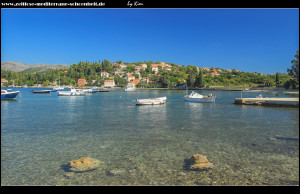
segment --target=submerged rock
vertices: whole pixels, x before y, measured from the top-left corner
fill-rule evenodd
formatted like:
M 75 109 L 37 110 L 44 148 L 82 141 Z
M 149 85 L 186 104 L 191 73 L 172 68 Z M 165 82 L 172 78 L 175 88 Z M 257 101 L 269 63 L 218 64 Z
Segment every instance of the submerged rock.
M 192 166 L 191 164 L 191 169 L 196 170 L 203 170 L 210 169 L 214 167 L 213 164 L 208 161 L 207 157 L 199 154 L 194 154 L 196 155 L 193 155 L 191 159 L 194 164 Z
M 70 170 L 73 171 L 78 172 L 82 172 L 91 170 L 95 169 L 100 165 L 100 161 L 96 159 L 88 157 L 83 157 L 77 160 L 70 161 L 69 166 L 70 164 Z

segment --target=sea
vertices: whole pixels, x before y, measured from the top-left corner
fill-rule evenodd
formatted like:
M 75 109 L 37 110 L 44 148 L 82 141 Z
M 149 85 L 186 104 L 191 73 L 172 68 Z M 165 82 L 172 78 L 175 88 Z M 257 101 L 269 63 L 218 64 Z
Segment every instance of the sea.
M 201 185 L 299 185 L 299 108 L 270 107 L 233 104 L 234 98 L 245 97 L 251 98 L 261 94 L 265 97 L 300 97 L 296 95 L 251 92 L 199 90 L 198 92 L 204 95 L 212 94 L 217 96 L 215 103 L 202 103 L 188 102 L 184 101 L 185 90 L 147 89 L 126 92 L 122 89 L 112 89 L 108 92 L 95 93 L 85 96 L 58 96 L 56 91 L 49 94 L 35 94 L 31 92 L 32 88 L 11 88 L 22 92 L 16 100 L 1 100 L 1 185 L 101 185 L 186 185 L 190 186 Z M 97 160 L 101 164 L 96 168 L 81 172 L 71 170 L 70 161 L 77 160 L 83 157 L 89 157 Z M 202 154 L 214 166 L 210 169 L 198 170 L 191 168 L 191 157 L 196 154 Z M 167 96 L 166 104 L 161 105 L 139 106 L 134 105 L 131 101 L 135 99 L 158 97 Z

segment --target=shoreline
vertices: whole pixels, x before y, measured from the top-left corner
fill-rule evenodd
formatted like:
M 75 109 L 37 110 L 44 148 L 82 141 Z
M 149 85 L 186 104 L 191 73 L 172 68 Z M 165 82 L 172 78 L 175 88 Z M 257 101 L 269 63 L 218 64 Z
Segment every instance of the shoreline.
M 299 95 L 299 90 L 287 90 L 283 88 L 264 88 L 260 89 L 256 88 L 245 88 L 247 89 L 241 88 L 190 88 L 186 89 L 174 88 L 135 88 L 138 90 L 202 90 L 221 91 L 239 91 L 243 90 L 243 92 L 262 92 L 271 93 L 269 92 L 281 93 L 290 94 Z M 125 89 L 125 87 L 113 87 L 113 88 L 97 87 L 100 89 L 108 89 L 112 90 L 117 89 Z M 35 87 L 28 86 L 27 88 L 52 88 L 57 86 Z M 76 87 L 74 88 L 89 89 L 96 86 L 87 86 L 83 87 Z M 2 87 L 5 88 L 24 88 L 20 86 L 16 86 L 14 87 Z

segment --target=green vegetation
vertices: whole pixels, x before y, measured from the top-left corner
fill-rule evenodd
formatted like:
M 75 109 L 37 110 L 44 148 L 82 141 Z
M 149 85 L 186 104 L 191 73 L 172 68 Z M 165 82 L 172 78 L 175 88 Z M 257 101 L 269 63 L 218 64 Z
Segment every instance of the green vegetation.
M 219 68 L 201 68 L 190 65 L 186 66 L 167 63 L 155 62 L 151 61 L 131 63 L 124 63 L 120 60 L 115 63 L 111 63 L 109 60 L 105 60 L 96 62 L 80 62 L 72 65 L 68 68 L 59 70 L 51 70 L 44 72 L 24 73 L 19 73 L 8 71 L 1 71 L 1 78 L 9 81 L 3 84 L 6 86 L 11 85 L 13 82 L 15 86 L 21 86 L 26 84 L 31 87 L 35 84 L 39 84 L 45 86 L 54 86 L 58 84 L 59 76 L 61 85 L 71 85 L 76 86 L 78 79 L 82 78 L 86 79 L 88 85 L 102 86 L 105 79 L 114 79 L 116 85 L 122 87 L 128 84 L 126 77 L 129 75 L 134 75 L 135 79 L 139 79 L 140 83 L 137 84 L 137 87 L 152 88 L 175 88 L 186 84 L 190 87 L 194 88 L 211 87 L 219 87 L 230 88 L 237 87 L 241 88 L 250 87 L 285 87 L 291 89 L 299 88 L 299 52 L 298 50 L 295 56 L 296 60 L 292 60 L 292 68 L 287 70 L 287 74 L 283 73 L 278 73 L 270 75 L 263 75 L 260 73 L 254 72 L 256 73 L 242 72 L 234 69 L 232 70 L 227 70 Z M 158 72 L 151 68 L 151 64 L 158 64 Z M 109 77 L 101 78 L 101 72 L 105 72 L 109 73 Z M 135 67 L 145 65 L 138 72 Z M 115 72 L 119 72 L 118 76 Z
M 296 58 L 291 61 L 292 65 L 290 70 L 288 67 L 287 71 L 290 76 L 292 76 L 292 78 L 288 81 L 285 83 L 285 87 L 290 89 L 294 89 L 298 88 L 299 90 L 299 50 L 298 50 L 295 55 L 294 57 Z

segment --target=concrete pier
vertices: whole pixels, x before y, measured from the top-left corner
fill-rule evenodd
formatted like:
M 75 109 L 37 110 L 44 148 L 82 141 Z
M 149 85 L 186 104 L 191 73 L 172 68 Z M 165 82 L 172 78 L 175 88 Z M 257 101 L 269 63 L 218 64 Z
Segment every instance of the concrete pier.
M 234 100 L 234 104 L 253 105 L 265 106 L 284 107 L 294 107 L 299 108 L 299 98 L 235 98 Z

